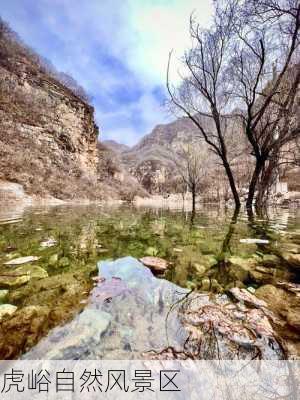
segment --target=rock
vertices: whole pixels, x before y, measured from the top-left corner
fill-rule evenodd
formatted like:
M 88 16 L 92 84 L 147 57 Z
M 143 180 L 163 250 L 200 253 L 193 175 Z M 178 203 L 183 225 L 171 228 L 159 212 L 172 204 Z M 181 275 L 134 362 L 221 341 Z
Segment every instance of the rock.
M 28 275 L 24 275 L 18 276 L 10 275 L 6 274 L 8 275 L 0 275 L 0 287 L 9 288 L 13 288 L 21 286 L 30 281 L 30 276 Z
M 276 269 L 274 268 L 265 267 L 261 266 L 257 266 L 255 269 L 255 271 L 262 272 L 260 273 L 274 275 L 276 271 Z
M 13 259 L 9 261 L 4 263 L 6 265 L 18 265 L 28 263 L 39 260 L 40 258 L 41 257 L 33 256 L 27 256 L 25 257 L 21 257 L 14 259 Z
M 248 281 L 250 276 L 249 272 L 255 268 L 257 264 L 256 260 L 252 258 L 245 259 L 237 256 L 233 256 L 228 259 L 228 260 L 230 267 L 229 272 L 229 276 L 235 280 L 237 280 L 243 282 Z
M 298 331 L 300 331 L 300 307 L 295 307 L 297 308 L 293 308 L 289 309 L 287 316 L 287 321 L 290 326 Z
M 6 299 L 8 295 L 9 291 L 7 290 L 0 290 L 0 302 L 4 302 Z
M 234 289 L 230 289 L 230 292 L 237 300 L 245 302 L 247 304 L 258 308 L 265 307 L 267 306 L 266 302 L 257 298 L 257 297 L 250 293 L 245 289 L 233 288 Z
M 9 319 L 5 320 L 3 324 L 0 324 L 0 359 L 15 359 L 23 352 L 27 350 L 38 342 L 40 338 L 46 334 L 49 329 L 49 324 L 51 324 L 51 320 L 49 317 L 49 309 L 45 306 L 27 306 L 14 311 Z
M 55 254 L 51 255 L 48 261 L 48 263 L 50 266 L 54 266 L 53 267 L 57 265 L 58 261 L 58 254 Z
M 204 275 L 206 271 L 206 267 L 203 265 L 196 263 L 194 263 L 193 266 L 197 275 L 197 277 L 203 277 L 203 275 Z
M 48 276 L 48 274 L 46 270 L 38 266 L 32 265 L 25 265 L 27 266 L 22 266 L 17 268 L 14 272 L 15 273 L 21 275 L 29 275 L 30 279 L 32 278 L 36 279 L 40 279 L 47 278 Z
M 156 257 L 147 256 L 140 259 L 141 263 L 146 266 L 155 272 L 159 272 L 158 273 L 167 271 L 168 266 L 168 262 L 162 258 Z
M 291 267 L 298 270 L 300 269 L 300 254 L 296 254 L 284 252 L 282 255 L 283 258 L 290 266 Z
M 187 281 L 186 286 L 189 290 L 193 290 L 197 287 L 196 283 L 191 281 Z
M 50 238 L 40 243 L 40 246 L 43 248 L 47 248 L 55 246 L 57 243 L 57 242 L 54 238 Z
M 269 242 L 269 240 L 263 239 L 249 238 L 245 238 L 247 239 L 240 239 L 240 243 L 251 244 L 268 244 Z
M 254 294 L 256 290 L 254 290 L 256 289 L 250 286 L 246 288 L 248 289 L 247 290 L 252 294 Z
M 173 251 L 178 253 L 182 253 L 184 251 L 182 249 L 178 248 L 173 248 Z
M 300 284 L 293 283 L 281 281 L 277 281 L 276 285 L 285 289 L 288 291 L 289 291 L 296 294 L 300 294 Z
M 17 307 L 13 305 L 9 304 L 4 304 L 0 305 L 0 321 L 3 317 L 12 315 L 17 309 Z
M 274 331 L 272 327 L 268 318 L 267 318 L 262 310 L 254 309 L 247 311 L 247 316 L 246 320 L 250 327 L 254 329 L 256 333 L 262 336 L 270 337 L 274 337 Z
M 158 249 L 154 247 L 151 247 L 151 246 L 147 248 L 145 252 L 146 255 L 149 256 L 156 256 L 158 253 Z
M 282 289 L 269 284 L 259 287 L 256 291 L 256 296 L 260 299 L 267 303 L 268 307 L 274 312 L 284 316 L 286 316 L 289 307 L 288 304 L 287 293 Z
M 12 288 L 17 287 L 29 282 L 31 278 L 38 279 L 43 279 L 49 277 L 47 271 L 40 267 L 35 265 L 23 265 L 11 271 L 6 272 L 0 275 L 0 286 L 7 288 Z
M 70 261 L 69 258 L 65 257 L 61 257 L 63 258 L 60 258 L 58 262 L 58 266 L 64 268 L 64 267 L 68 267 L 70 265 Z
M 206 254 L 208 255 L 203 255 L 199 261 L 201 261 L 201 264 L 205 265 L 208 270 L 210 268 L 217 264 L 217 260 L 215 256 L 214 255 Z
M 258 284 L 264 284 L 273 283 L 274 279 L 272 275 L 265 273 L 260 272 L 256 270 L 255 271 L 251 271 L 250 270 L 249 275 L 251 279 L 252 280 Z
M 242 282 L 237 280 L 229 283 L 225 286 L 225 290 L 228 291 L 233 288 L 235 287 L 242 288 L 246 288 L 245 284 Z
M 209 291 L 211 287 L 211 283 L 209 278 L 206 277 L 202 279 L 201 284 L 201 290 L 205 291 Z
M 280 265 L 280 260 L 276 255 L 268 254 L 264 254 L 262 258 L 261 263 L 265 266 L 276 266 Z
M 220 285 L 216 279 L 211 279 L 211 290 L 216 293 L 219 293 L 223 291 L 223 289 L 221 285 Z

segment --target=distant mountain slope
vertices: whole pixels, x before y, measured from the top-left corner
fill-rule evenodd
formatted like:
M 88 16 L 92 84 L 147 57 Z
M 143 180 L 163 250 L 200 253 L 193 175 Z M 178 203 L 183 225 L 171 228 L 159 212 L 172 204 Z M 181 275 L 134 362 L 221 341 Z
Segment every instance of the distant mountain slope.
M 184 143 L 193 143 L 197 138 L 198 132 L 194 124 L 187 118 L 181 118 L 168 124 L 160 125 L 156 126 L 151 133 L 145 136 L 134 146 L 130 149 L 121 153 L 123 163 L 128 169 L 138 180 L 150 193 L 156 193 L 160 191 L 159 186 L 161 182 L 167 182 L 174 173 L 174 163 L 173 161 L 177 151 L 181 148 Z
M 124 144 L 119 143 L 113 140 L 105 140 L 101 142 L 108 148 L 117 153 L 121 153 L 129 150 L 130 148 L 130 147 Z

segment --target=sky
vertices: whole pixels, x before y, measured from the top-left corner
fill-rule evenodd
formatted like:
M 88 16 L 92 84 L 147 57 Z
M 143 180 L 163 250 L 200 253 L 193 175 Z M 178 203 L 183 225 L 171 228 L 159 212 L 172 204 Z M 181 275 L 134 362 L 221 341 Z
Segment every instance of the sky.
M 165 86 L 168 55 L 174 49 L 174 72 L 178 60 L 190 43 L 188 29 L 190 13 L 194 11 L 200 24 L 204 27 L 209 25 L 212 11 L 212 0 L 0 0 L 0 14 L 21 37 L 23 41 L 52 62 L 57 70 L 70 74 L 83 86 L 92 98 L 96 121 L 99 126 L 101 140 L 111 139 L 132 146 L 146 134 L 150 133 L 154 126 L 175 119 L 167 111 L 163 104 L 166 97 L 166 90 Z

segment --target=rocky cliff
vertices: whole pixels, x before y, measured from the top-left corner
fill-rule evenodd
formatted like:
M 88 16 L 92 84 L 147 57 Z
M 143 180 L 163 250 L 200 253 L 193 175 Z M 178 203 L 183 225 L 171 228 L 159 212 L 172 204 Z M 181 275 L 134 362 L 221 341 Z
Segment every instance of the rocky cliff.
M 105 170 L 107 166 L 102 158 L 103 154 L 98 145 L 98 129 L 94 121 L 94 108 L 89 105 L 82 89 L 72 81 L 74 87 L 69 87 L 58 77 L 62 76 L 54 70 L 37 54 L 21 42 L 17 35 L 0 19 L 0 184 L 1 190 L 12 187 L 11 182 L 21 185 L 26 194 L 40 198 L 52 197 L 64 200 L 73 199 L 100 199 L 114 197 L 119 197 L 122 184 L 117 175 L 118 165 L 112 160 L 113 172 Z

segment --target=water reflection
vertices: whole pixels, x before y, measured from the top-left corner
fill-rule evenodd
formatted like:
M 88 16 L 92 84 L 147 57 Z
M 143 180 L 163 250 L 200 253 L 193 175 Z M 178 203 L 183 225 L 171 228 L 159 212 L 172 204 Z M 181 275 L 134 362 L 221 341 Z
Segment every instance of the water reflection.
M 162 277 L 184 290 L 221 295 L 234 287 L 245 288 L 254 291 L 267 284 L 278 285 L 282 282 L 294 284 L 299 281 L 300 225 L 299 210 L 276 210 L 269 214 L 269 219 L 249 219 L 244 213 L 232 216 L 219 209 L 203 209 L 191 217 L 190 213 L 175 210 L 149 209 L 137 209 L 129 207 L 110 208 L 97 206 L 81 207 L 58 206 L 58 207 L 18 210 L 1 210 L 0 239 L 0 303 L 18 307 L 11 316 L 0 317 L 0 358 L 17 357 L 34 344 L 51 329 L 68 321 L 84 308 L 93 284 L 92 278 L 97 272 L 97 262 L 118 259 L 129 256 L 138 259 L 147 255 L 161 257 L 167 260 L 171 266 Z M 29 256 L 39 257 L 37 261 L 21 265 L 6 265 L 10 261 Z M 35 324 L 41 313 L 45 317 L 37 331 L 30 331 L 30 326 Z M 268 244 L 240 242 L 247 238 L 268 240 Z M 128 312 L 137 305 L 133 303 L 128 305 Z M 17 322 L 19 327 L 18 336 L 15 331 Z

